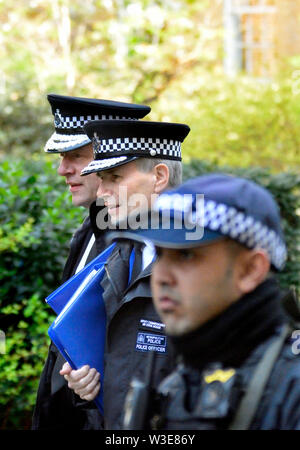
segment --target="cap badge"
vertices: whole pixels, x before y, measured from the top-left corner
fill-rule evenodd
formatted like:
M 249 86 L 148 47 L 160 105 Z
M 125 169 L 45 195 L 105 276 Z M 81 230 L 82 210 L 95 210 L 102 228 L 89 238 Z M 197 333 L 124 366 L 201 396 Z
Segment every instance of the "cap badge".
M 92 139 L 92 145 L 93 149 L 94 157 L 96 160 L 96 155 L 101 152 L 100 148 L 100 144 L 101 142 L 97 133 L 98 132 L 94 132 L 94 135 Z
M 55 127 L 58 127 L 62 122 L 61 116 L 59 110 L 60 109 L 57 109 L 55 114 L 54 117 L 54 123 Z

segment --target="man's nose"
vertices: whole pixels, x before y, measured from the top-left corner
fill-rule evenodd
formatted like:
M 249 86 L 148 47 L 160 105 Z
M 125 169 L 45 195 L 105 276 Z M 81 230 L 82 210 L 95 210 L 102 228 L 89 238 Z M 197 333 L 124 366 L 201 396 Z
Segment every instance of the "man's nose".
M 111 188 L 110 190 L 108 184 L 101 180 L 99 184 L 99 186 L 97 190 L 97 197 L 100 198 L 100 197 L 104 199 L 112 196 L 112 192 Z
M 75 171 L 73 166 L 68 159 L 67 159 L 63 157 L 61 160 L 57 171 L 60 176 L 65 176 L 69 174 L 73 174 Z
M 100 181 L 97 191 L 97 198 L 103 198 L 103 191 L 102 182 Z
M 170 260 L 171 259 L 164 255 L 160 255 L 158 259 L 155 262 L 153 270 L 153 281 L 157 284 L 162 285 L 166 285 L 170 286 L 174 285 L 175 281 L 175 275 L 173 269 L 173 265 L 174 261 Z

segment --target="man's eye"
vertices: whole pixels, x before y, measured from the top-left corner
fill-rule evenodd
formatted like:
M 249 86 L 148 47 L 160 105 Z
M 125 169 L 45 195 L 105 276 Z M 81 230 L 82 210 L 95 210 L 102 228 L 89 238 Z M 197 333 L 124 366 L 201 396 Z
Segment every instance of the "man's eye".
M 63 156 L 61 157 L 67 158 L 71 161 L 72 160 L 78 159 L 82 157 L 83 156 L 79 153 L 69 153 L 71 154 L 66 154 Z
M 195 253 L 194 249 L 179 249 L 175 250 L 175 249 L 169 251 L 160 247 L 157 246 L 155 247 L 156 259 L 158 259 L 164 255 L 174 261 L 186 261 L 195 258 L 196 253 Z
M 186 260 L 190 260 L 194 258 L 195 257 L 195 253 L 193 249 L 180 249 L 182 250 L 178 250 L 177 255 L 176 257 L 181 260 L 185 261 Z
M 157 259 L 160 257 L 161 257 L 162 253 L 162 249 L 159 247 L 155 247 L 156 260 Z

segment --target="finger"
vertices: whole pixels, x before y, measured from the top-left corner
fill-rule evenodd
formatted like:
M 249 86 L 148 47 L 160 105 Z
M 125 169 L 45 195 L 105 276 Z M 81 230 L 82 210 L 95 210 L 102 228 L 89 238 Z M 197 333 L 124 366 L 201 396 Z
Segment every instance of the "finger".
M 82 373 L 84 374 L 79 378 L 78 379 L 78 374 L 70 374 L 69 379 L 72 384 L 72 387 L 78 389 L 84 388 L 85 387 L 93 380 L 97 373 L 96 369 L 92 368 L 94 369 L 89 369 L 89 370 L 85 376 L 83 371 Z
M 69 375 L 69 379 L 73 382 L 75 382 L 79 381 L 85 377 L 89 372 L 91 370 L 89 366 L 87 365 L 84 366 L 77 370 L 73 370 L 67 375 Z
M 70 375 L 68 381 L 68 386 L 76 392 L 81 391 L 81 390 L 86 388 L 97 376 L 98 380 L 99 380 L 98 372 L 94 369 L 90 369 L 87 375 L 79 379 L 74 379 L 72 376 L 72 372 Z
M 100 389 L 100 383 L 98 383 L 92 392 L 86 395 L 82 396 L 80 396 L 83 400 L 90 401 L 94 400 L 98 394 Z
M 80 388 L 76 388 L 75 391 L 80 397 L 88 395 L 92 393 L 98 384 L 100 385 L 99 378 L 100 380 L 100 375 L 97 371 L 94 377 L 87 385 Z
M 99 381 L 100 375 L 96 370 L 97 369 L 91 369 L 86 377 L 82 378 L 82 379 L 75 382 L 73 380 L 69 380 L 69 387 L 70 387 L 75 390 L 76 393 L 83 392 L 81 391 L 88 392 L 89 392 L 89 385 L 93 382 L 92 386 L 94 387 L 94 383 Z M 87 390 L 87 391 L 84 390 L 88 389 Z
M 62 375 L 69 374 L 72 370 L 72 369 L 69 363 L 67 362 L 65 362 L 63 366 L 62 367 L 62 368 L 59 373 Z

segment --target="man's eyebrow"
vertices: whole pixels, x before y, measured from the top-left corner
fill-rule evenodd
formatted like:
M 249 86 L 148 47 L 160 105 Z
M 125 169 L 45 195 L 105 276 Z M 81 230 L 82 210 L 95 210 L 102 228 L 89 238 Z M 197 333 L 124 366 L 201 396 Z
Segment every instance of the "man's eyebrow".
M 104 172 L 111 174 L 115 174 L 118 170 L 118 168 L 111 168 L 113 169 L 109 169 L 106 171 Z
M 114 169 L 108 169 L 102 172 L 103 171 L 97 172 L 97 173 L 99 177 L 103 177 L 105 174 L 110 175 L 115 173 L 116 169 L 112 168 Z

